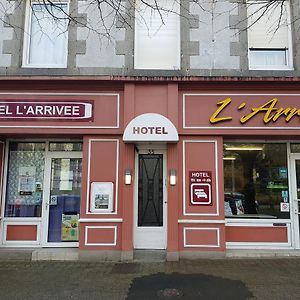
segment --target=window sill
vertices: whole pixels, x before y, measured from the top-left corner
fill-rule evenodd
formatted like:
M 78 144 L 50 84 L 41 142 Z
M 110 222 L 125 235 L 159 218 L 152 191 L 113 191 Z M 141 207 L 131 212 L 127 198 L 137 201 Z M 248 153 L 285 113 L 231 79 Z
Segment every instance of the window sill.
M 277 219 L 277 217 L 269 215 L 265 215 L 251 214 L 241 214 L 239 215 L 225 216 L 226 218 L 231 219 L 240 219 L 238 218 L 243 219 Z
M 66 69 L 67 67 L 67 65 L 23 65 L 20 67 L 24 68 L 41 69 Z
M 267 224 L 280 223 L 290 224 L 291 223 L 291 219 L 277 219 L 276 217 L 274 218 L 267 218 L 270 216 L 263 216 L 262 214 L 261 218 L 244 218 L 234 217 L 236 218 L 225 217 L 225 223 L 228 224 L 247 223 L 265 223 Z M 263 218 L 264 217 L 266 218 Z
M 249 70 L 266 71 L 292 71 L 295 69 L 290 67 L 284 66 L 279 66 L 275 67 L 277 66 L 272 67 L 262 66 L 249 66 Z

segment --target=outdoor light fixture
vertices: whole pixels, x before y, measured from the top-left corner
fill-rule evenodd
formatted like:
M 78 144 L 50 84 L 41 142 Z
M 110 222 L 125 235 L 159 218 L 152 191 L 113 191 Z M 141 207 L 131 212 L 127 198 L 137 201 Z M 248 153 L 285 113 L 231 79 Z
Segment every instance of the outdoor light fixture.
M 174 169 L 170 169 L 170 177 L 169 179 L 170 185 L 174 185 L 172 186 L 176 185 L 176 170 Z
M 131 171 L 128 167 L 125 171 L 125 183 L 126 185 L 130 185 L 131 183 Z

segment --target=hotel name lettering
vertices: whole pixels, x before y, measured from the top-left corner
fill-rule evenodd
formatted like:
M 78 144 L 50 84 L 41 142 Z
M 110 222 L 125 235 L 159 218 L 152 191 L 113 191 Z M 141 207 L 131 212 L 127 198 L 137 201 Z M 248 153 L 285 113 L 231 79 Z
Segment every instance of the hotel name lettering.
M 241 124 L 245 124 L 250 120 L 256 117 L 261 116 L 263 119 L 263 123 L 267 124 L 271 122 L 275 123 L 279 118 L 284 118 L 287 123 L 295 117 L 300 117 L 300 108 L 293 107 L 289 107 L 285 108 L 278 105 L 278 98 L 273 98 L 260 106 L 251 108 L 251 112 L 247 114 L 242 116 L 239 120 Z M 210 117 L 210 123 L 215 124 L 221 122 L 232 121 L 230 120 L 234 119 L 226 114 L 226 108 L 230 106 L 232 101 L 231 98 L 226 98 L 226 99 L 217 103 L 219 107 Z M 237 107 L 237 110 L 242 110 L 247 107 L 247 104 L 244 102 Z

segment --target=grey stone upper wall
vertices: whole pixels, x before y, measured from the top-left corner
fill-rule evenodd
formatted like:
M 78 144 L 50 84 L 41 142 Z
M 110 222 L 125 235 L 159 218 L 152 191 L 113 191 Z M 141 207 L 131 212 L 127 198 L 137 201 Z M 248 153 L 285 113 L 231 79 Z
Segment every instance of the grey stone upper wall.
M 116 16 L 111 8 L 106 5 L 101 5 L 101 14 L 96 6 L 90 5 L 91 0 L 70 0 L 70 10 L 72 17 L 76 19 L 77 23 L 71 22 L 68 31 L 68 67 L 64 69 L 50 69 L 22 68 L 23 39 L 25 18 L 25 0 L 0 0 L 0 75 L 12 76 L 37 75 L 121 75 L 168 76 L 300 76 L 300 0 L 296 0 L 291 3 L 291 25 L 293 36 L 293 60 L 294 70 L 286 71 L 263 71 L 248 70 L 248 51 L 246 15 L 246 6 L 239 1 L 234 0 L 202 1 L 197 3 L 193 0 L 181 0 L 181 34 L 181 70 L 134 70 L 134 11 L 129 1 L 125 0 L 121 4 L 120 15 Z M 102 21 L 105 20 L 105 28 Z
M 85 42 L 86 52 L 76 56 L 76 68 L 124 68 L 125 60 L 123 55 L 116 55 L 116 41 L 123 41 L 125 38 L 125 29 L 117 28 L 114 23 L 115 19 L 113 9 L 107 5 L 102 5 L 101 15 L 96 3 L 90 4 L 87 0 L 78 2 L 78 12 L 86 15 L 86 27 L 79 27 L 77 30 L 77 40 Z M 102 26 L 104 21 L 106 27 Z
M 222 0 L 217 2 L 212 1 L 203 3 L 201 6 L 193 1 L 190 5 L 190 12 L 198 16 L 199 21 L 198 28 L 190 29 L 190 39 L 199 43 L 199 55 L 191 56 L 190 61 L 190 69 L 207 69 L 211 70 L 216 69 L 229 69 L 240 70 L 240 60 L 239 56 L 231 54 L 231 43 L 238 41 L 238 30 L 230 28 L 230 15 L 239 13 L 235 4 Z
M 7 15 L 11 14 L 14 11 L 15 7 L 15 3 L 13 2 L 9 2 L 5 0 L 0 0 L 0 68 L 3 67 L 10 67 L 11 65 L 11 54 L 9 54 L 5 53 L 4 45 L 4 41 L 13 39 L 13 29 L 9 27 L 5 24 L 5 20 L 7 19 Z

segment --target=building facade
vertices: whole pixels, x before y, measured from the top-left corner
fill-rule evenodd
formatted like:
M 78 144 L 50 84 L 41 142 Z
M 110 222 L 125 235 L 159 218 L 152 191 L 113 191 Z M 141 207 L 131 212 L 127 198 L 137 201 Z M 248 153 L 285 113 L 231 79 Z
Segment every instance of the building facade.
M 125 1 L 115 16 L 108 6 L 101 7 L 101 13 L 87 1 L 58 1 L 54 7 L 34 1 L 2 1 L 1 3 L 0 46 L 1 221 L 0 234 L 0 247 L 75 247 L 81 257 L 92 254 L 117 259 L 133 259 L 134 249 L 164 249 L 169 260 L 204 255 L 223 255 L 242 250 L 246 253 L 275 252 L 296 254 L 300 248 L 299 219 L 299 179 L 300 153 L 299 130 L 300 103 L 298 21 L 300 2 L 269 6 L 261 16 L 261 4 L 251 2 L 247 4 L 224 1 L 209 4 L 186 1 L 163 1 L 161 11 L 150 10 L 138 1 L 134 7 Z

